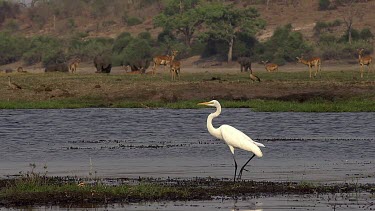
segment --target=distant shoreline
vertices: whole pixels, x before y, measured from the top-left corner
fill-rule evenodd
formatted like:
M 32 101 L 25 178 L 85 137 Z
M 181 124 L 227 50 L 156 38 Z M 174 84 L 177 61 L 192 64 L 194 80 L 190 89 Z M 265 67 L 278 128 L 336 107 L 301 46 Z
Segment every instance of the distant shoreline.
M 200 72 L 194 73 L 182 72 L 180 80 L 172 81 L 167 71 L 154 75 L 125 74 L 80 74 L 58 73 L 38 74 L 22 73 L 0 74 L 0 86 L 4 87 L 0 92 L 0 109 L 47 109 L 100 108 L 200 108 L 196 103 L 213 99 L 220 100 L 225 108 L 250 108 L 254 111 L 283 112 L 375 112 L 375 73 L 365 74 L 364 78 L 359 78 L 358 72 L 352 71 L 322 71 L 315 77 L 310 79 L 307 72 L 254 72 L 261 78 L 261 82 L 250 81 L 249 73 L 229 72 Z M 8 75 L 16 83 L 23 88 L 19 90 L 8 89 Z

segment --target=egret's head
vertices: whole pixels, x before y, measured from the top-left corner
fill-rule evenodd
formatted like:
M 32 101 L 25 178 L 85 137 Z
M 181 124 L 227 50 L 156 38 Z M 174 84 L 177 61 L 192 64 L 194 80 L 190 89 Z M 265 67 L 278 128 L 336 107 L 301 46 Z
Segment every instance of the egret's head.
M 200 103 L 197 104 L 199 105 L 203 105 L 207 106 L 216 107 L 220 106 L 220 103 L 216 100 L 212 100 L 212 101 Z

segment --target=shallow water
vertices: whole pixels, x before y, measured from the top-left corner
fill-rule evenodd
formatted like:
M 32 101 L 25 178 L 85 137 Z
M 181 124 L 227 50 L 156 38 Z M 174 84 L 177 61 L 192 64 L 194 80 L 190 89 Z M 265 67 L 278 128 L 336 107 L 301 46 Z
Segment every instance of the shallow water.
M 137 211 L 162 210 L 167 211 L 277 211 L 281 210 L 286 211 L 304 211 L 308 210 L 319 211 L 346 210 L 354 211 L 375 210 L 374 198 L 370 195 L 348 194 L 331 194 L 327 195 L 307 195 L 297 196 L 293 195 L 277 196 L 267 196 L 233 200 L 229 198 L 224 199 L 220 198 L 208 201 L 188 201 L 166 202 L 150 203 L 128 204 L 114 204 L 103 206 L 86 205 L 62 207 L 56 206 L 29 207 L 27 208 L 0 208 L 0 210 L 4 210 L 44 211 L 48 210 L 55 211 L 59 210 L 82 211 L 114 211 L 118 210 Z
M 54 175 L 112 177 L 204 177 L 231 178 L 234 170 L 233 159 L 228 147 L 221 141 L 211 137 L 206 128 L 206 117 L 213 109 L 178 110 L 164 109 L 100 109 L 26 110 L 0 110 L 0 172 L 1 176 L 13 175 L 32 170 L 29 163 L 35 163 L 37 168 L 32 171 Z M 265 157 L 253 159 L 243 176 L 244 179 L 283 181 L 291 181 L 308 180 L 322 182 L 348 181 L 353 182 L 368 182 L 375 183 L 375 123 L 374 125 L 375 113 L 280 113 L 252 112 L 248 109 L 224 109 L 222 115 L 214 120 L 214 125 L 229 124 L 243 131 L 255 140 L 264 143 L 267 147 L 262 149 Z M 238 149 L 235 154 L 240 165 L 252 154 Z

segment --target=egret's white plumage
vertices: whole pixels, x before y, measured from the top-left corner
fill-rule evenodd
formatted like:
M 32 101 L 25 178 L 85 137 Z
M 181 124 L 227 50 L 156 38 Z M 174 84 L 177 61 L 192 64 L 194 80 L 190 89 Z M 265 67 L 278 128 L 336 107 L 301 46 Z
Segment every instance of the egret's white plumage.
M 215 137 L 224 141 L 229 147 L 233 155 L 234 160 L 235 164 L 235 170 L 234 181 L 236 177 L 237 168 L 237 164 L 234 155 L 234 149 L 239 148 L 253 153 L 254 154 L 245 164 L 241 169 L 239 173 L 239 179 L 241 178 L 242 172 L 247 164 L 254 156 L 261 157 L 264 155 L 259 147 L 266 147 L 262 144 L 254 141 L 248 136 L 241 131 L 229 125 L 223 125 L 218 128 L 213 127 L 212 120 L 216 117 L 220 115 L 221 111 L 221 106 L 219 102 L 215 100 L 198 104 L 203 105 L 209 106 L 216 107 L 216 112 L 210 114 L 207 119 L 207 127 L 210 134 Z

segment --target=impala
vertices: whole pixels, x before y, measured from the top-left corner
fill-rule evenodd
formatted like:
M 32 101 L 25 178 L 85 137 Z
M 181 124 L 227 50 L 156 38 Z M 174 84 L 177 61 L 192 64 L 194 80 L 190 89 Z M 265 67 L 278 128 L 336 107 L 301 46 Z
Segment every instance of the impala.
M 78 65 L 79 64 L 81 60 L 78 58 L 79 59 L 75 59 L 70 62 L 69 67 L 69 71 L 72 73 L 76 72 Z
M 278 66 L 277 64 L 269 63 L 268 64 L 268 60 L 266 61 L 261 61 L 264 65 L 266 70 L 269 72 L 276 71 L 278 71 Z
M 316 76 L 319 70 L 320 72 L 321 70 L 321 59 L 319 57 L 315 57 L 307 60 L 303 59 L 302 55 L 301 58 L 297 57 L 296 57 L 299 63 L 301 63 L 307 65 L 309 67 L 310 79 L 312 76 L 312 67 L 315 66 L 316 70 L 314 76 Z
M 153 66 L 152 71 L 154 75 L 155 73 L 155 71 L 158 66 L 163 65 L 164 65 L 164 71 L 166 66 L 166 65 L 170 64 L 174 59 L 178 52 L 179 51 L 172 51 L 172 55 L 171 56 L 167 55 L 161 56 L 157 56 L 153 58 Z
M 357 49 L 359 58 L 360 70 L 361 74 L 361 78 L 363 78 L 363 71 L 364 65 L 367 65 L 368 69 L 368 73 L 370 70 L 370 65 L 372 65 L 372 57 L 370 56 L 362 56 L 364 50 L 363 48 L 361 49 Z
M 176 75 L 179 80 L 180 76 L 180 73 L 181 63 L 178 61 L 173 61 L 170 63 L 170 67 L 171 79 L 174 80 L 176 79 Z

